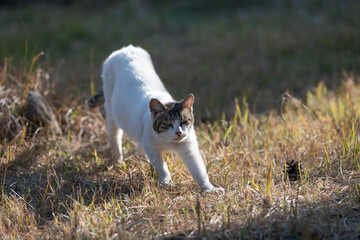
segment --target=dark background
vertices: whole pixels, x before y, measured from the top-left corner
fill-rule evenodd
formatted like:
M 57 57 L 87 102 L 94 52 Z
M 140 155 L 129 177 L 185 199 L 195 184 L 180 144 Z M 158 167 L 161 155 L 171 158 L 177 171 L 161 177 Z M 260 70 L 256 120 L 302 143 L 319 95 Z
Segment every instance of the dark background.
M 56 83 L 56 90 L 60 93 L 83 102 L 91 95 L 90 79 L 94 79 L 96 91 L 102 86 L 100 77 L 102 61 L 113 51 L 129 44 L 141 46 L 151 54 L 156 70 L 170 92 L 178 100 L 191 92 L 195 94 L 196 101 L 195 106 L 196 116 L 219 119 L 223 112 L 230 115 L 234 109 L 234 99 L 238 98 L 242 106 L 248 102 L 253 113 L 266 112 L 280 107 L 282 93 L 287 90 L 306 101 L 306 92 L 322 81 L 330 88 L 337 89 L 348 74 L 358 76 L 360 69 L 360 1 L 333 1 L 329 0 L 303 1 L 248 0 L 236 1 L 157 1 L 153 0 L 121 1 L 83 1 L 79 0 L 37 1 L 0 1 L 0 26 L 1 30 L 0 55 L 2 61 L 6 58 L 14 67 L 24 65 L 42 50 L 45 54 L 36 63 L 50 73 L 50 80 Z

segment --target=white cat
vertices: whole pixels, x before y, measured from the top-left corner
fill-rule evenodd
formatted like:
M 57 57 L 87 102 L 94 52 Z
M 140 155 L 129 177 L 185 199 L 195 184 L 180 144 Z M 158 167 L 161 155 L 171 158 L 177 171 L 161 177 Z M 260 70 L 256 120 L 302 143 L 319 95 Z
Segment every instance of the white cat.
M 209 192 L 215 190 L 222 190 L 222 188 L 216 188 L 210 183 L 203 160 L 200 154 L 193 124 L 193 105 L 194 97 L 191 93 L 184 100 L 177 102 L 173 99 L 166 89 L 156 73 L 149 55 L 144 49 L 130 45 L 112 53 L 104 63 L 102 75 L 105 100 L 106 120 L 107 120 L 110 143 L 112 150 L 112 156 L 120 162 L 123 160 L 122 148 L 121 146 L 123 130 L 143 149 L 157 173 L 160 183 L 171 183 L 171 176 L 166 163 L 162 157 L 162 152 L 176 152 L 182 159 L 193 177 L 202 189 Z

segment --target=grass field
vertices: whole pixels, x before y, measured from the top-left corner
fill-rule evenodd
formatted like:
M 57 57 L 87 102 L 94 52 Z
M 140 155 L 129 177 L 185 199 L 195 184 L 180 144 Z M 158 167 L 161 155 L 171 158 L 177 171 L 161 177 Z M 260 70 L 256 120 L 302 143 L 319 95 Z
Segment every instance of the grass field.
M 282 3 L 278 2 L 250 1 L 230 2 L 227 6 L 215 1 L 207 4 L 203 2 L 124 1 L 116 5 L 96 5 L 97 11 L 81 8 L 76 4 L 68 6 L 35 4 L 20 8 L 1 8 L 0 13 L 0 26 L 6 30 L 1 40 L 0 55 L 4 58 L 0 68 L 0 125 L 8 118 L 15 136 L 10 140 L 2 139 L 0 147 L 0 239 L 255 239 L 358 239 L 360 235 L 360 154 L 359 131 L 360 96 L 359 74 L 360 38 L 360 21 L 357 16 L 360 6 L 356 1 L 311 1 Z M 178 156 L 165 155 L 175 186 L 159 186 L 150 165 L 137 157 L 134 143 L 126 137 L 124 145 L 125 165 L 120 165 L 110 162 L 105 120 L 98 111 L 90 111 L 83 100 L 90 96 L 91 78 L 100 88 L 100 70 L 103 59 L 113 50 L 129 43 L 144 46 L 152 54 L 155 66 L 169 90 L 179 99 L 189 92 L 195 92 L 196 128 L 201 152 L 205 158 L 211 181 L 225 188 L 225 194 L 202 194 Z M 27 133 L 28 123 L 20 111 L 29 90 L 35 89 L 43 94 L 54 107 L 63 134 L 41 128 L 32 138 Z M 290 169 L 291 159 L 300 162 Z M 36 55 L 43 50 L 45 55 Z
M 172 3 L 152 1 L 123 1 L 116 5 L 98 4 L 93 0 L 94 7 L 82 8 L 75 4 L 68 6 L 39 4 L 0 10 L 0 25 L 3 31 L 0 47 L 0 56 L 10 58 L 15 65 L 28 61 L 42 50 L 46 54 L 40 60 L 46 65 L 52 82 L 57 82 L 57 91 L 69 95 L 80 96 L 84 101 L 90 94 L 90 79 L 93 78 L 97 89 L 101 86 L 100 72 L 102 62 L 112 51 L 128 44 L 139 45 L 148 50 L 152 56 L 156 69 L 169 90 L 177 99 L 181 99 L 192 91 L 197 98 L 195 105 L 197 116 L 218 120 L 223 111 L 230 116 L 233 110 L 234 98 L 246 99 L 253 112 L 266 112 L 279 107 L 282 93 L 289 89 L 296 96 L 304 98 L 307 91 L 312 89 L 320 81 L 324 81 L 328 87 L 334 89 L 339 86 L 342 72 L 358 73 L 360 64 L 360 21 L 357 15 L 360 10 L 360 4 L 356 1 L 300 1 L 224 1 L 198 1 L 176 1 Z

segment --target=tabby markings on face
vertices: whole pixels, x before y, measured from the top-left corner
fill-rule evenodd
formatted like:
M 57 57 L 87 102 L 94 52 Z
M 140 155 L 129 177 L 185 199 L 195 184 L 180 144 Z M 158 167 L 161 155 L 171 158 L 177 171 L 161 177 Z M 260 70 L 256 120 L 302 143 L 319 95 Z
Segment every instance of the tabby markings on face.
M 190 109 L 181 107 L 181 102 L 171 102 L 173 103 L 168 103 L 164 105 L 165 109 L 159 112 L 154 115 L 153 130 L 154 128 L 155 132 L 160 133 L 165 132 L 174 127 L 177 121 L 182 128 L 187 128 L 191 126 L 193 124 L 194 118 L 193 114 Z

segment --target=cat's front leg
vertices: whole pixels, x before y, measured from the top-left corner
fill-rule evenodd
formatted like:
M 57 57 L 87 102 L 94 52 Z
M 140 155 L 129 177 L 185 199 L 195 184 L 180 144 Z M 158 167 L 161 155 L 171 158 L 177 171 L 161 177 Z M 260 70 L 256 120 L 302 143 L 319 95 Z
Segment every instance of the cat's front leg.
M 222 190 L 222 188 L 216 188 L 210 183 L 204 162 L 202 157 L 201 156 L 196 142 L 184 142 L 186 143 L 181 143 L 180 146 L 177 151 L 179 155 L 187 167 L 190 172 L 190 173 L 201 188 L 203 190 L 207 192 L 217 191 L 218 190 Z
M 152 166 L 158 174 L 159 182 L 163 184 L 167 184 L 172 182 L 171 177 L 171 175 L 167 165 L 162 156 L 161 152 L 155 149 L 154 149 L 146 144 L 144 144 L 143 147 L 146 154 L 149 159 Z

